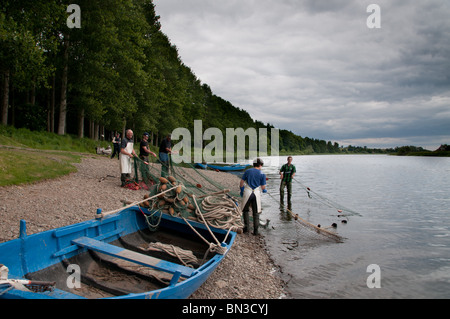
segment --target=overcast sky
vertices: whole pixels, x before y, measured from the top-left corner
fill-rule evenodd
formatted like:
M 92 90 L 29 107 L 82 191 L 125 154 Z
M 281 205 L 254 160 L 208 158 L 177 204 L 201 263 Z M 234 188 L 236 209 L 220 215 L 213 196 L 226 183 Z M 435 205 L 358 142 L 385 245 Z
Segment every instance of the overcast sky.
M 435 150 L 442 143 L 450 144 L 450 0 L 413 1 L 409 0 L 325 0 L 154 0 L 163 31 L 177 48 L 183 62 L 190 67 L 202 83 L 208 84 L 216 95 L 249 112 L 253 118 L 300 135 L 337 142 L 341 145 L 355 145 L 373 147 L 385 147 L 415 145 Z M 367 18 L 373 13 L 366 10 L 373 2 L 381 8 L 381 28 L 367 28 Z

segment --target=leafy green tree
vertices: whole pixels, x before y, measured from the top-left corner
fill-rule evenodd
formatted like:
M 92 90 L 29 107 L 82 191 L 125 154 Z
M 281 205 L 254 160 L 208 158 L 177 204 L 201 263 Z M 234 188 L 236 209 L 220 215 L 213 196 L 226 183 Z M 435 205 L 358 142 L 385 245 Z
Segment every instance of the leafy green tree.
M 35 103 L 35 96 L 36 88 L 45 83 L 47 78 L 53 69 L 48 67 L 45 63 L 45 46 L 50 42 L 41 37 L 44 31 L 39 29 L 40 24 L 38 19 L 30 13 L 30 7 L 43 7 L 42 1 L 18 3 L 14 1 L 7 1 L 2 4 L 0 12 L 0 73 L 2 78 L 1 117 L 1 122 L 6 125 L 8 121 L 9 98 L 10 94 L 11 83 L 14 83 L 14 88 L 19 91 L 31 91 L 30 104 L 32 107 Z M 46 14 L 44 9 L 44 16 L 50 16 Z

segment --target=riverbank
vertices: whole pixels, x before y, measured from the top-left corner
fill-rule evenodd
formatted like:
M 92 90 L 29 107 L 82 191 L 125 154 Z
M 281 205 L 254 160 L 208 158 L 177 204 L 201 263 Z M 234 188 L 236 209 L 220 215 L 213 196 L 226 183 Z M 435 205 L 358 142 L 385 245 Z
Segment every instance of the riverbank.
M 123 206 L 122 201 L 133 201 L 141 200 L 148 191 L 142 190 L 131 190 L 120 187 L 119 161 L 105 156 L 89 155 L 83 155 L 81 162 L 72 164 L 78 168 L 76 172 L 62 177 L 31 184 L 16 186 L 0 187 L 0 243 L 17 238 L 19 234 L 19 223 L 21 219 L 26 219 L 28 234 L 39 232 L 80 222 L 93 218 L 97 208 L 101 208 L 105 211 L 113 210 Z M 276 274 L 277 268 L 272 261 L 266 249 L 264 237 L 242 234 L 237 236 L 235 243 L 225 259 L 207 281 L 190 297 L 198 299 L 271 299 L 284 297 L 284 284 Z M 225 173 L 210 171 L 201 171 L 209 178 L 218 182 L 226 187 L 238 192 L 238 177 Z M 194 173 L 193 169 L 184 169 L 186 174 Z

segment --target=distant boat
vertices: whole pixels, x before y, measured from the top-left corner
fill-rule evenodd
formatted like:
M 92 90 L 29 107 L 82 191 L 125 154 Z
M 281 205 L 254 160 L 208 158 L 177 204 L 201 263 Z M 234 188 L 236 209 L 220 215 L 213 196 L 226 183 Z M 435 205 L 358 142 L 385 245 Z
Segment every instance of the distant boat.
M 204 164 L 196 163 L 196 166 L 200 168 L 205 169 L 209 168 L 214 170 L 223 171 L 241 171 L 246 169 L 252 166 L 253 165 L 245 164 L 230 164 L 218 165 Z
M 213 237 L 204 224 L 189 220 L 189 224 L 205 239 L 202 239 L 183 219 L 158 212 L 154 213 L 158 226 L 156 230 L 149 229 L 148 221 L 144 214 L 153 212 L 134 206 L 114 214 L 68 226 L 29 235 L 26 234 L 26 222 L 21 220 L 20 238 L 0 244 L 0 299 L 73 299 L 77 298 L 146 299 L 166 299 L 187 298 L 200 287 L 224 258 L 234 241 L 236 233 L 210 227 Z M 161 250 L 149 249 L 149 243 L 162 243 L 166 242 L 182 250 L 184 257 L 188 251 L 194 256 L 194 262 L 186 265 L 173 255 Z M 220 249 L 211 249 L 204 240 L 215 243 L 220 243 Z M 73 285 L 78 274 L 79 287 Z

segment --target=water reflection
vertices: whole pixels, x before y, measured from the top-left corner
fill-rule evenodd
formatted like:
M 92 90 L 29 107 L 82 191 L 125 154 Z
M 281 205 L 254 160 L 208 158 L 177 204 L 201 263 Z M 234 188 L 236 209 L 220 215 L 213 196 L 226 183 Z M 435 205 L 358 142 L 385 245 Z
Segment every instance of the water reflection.
M 279 177 L 276 167 L 264 167 L 269 178 L 267 188 L 271 195 L 263 197 L 263 218 L 271 219 L 271 227 L 263 231 L 274 261 L 281 266 L 284 279 L 289 281 L 288 288 L 294 298 L 424 298 L 450 298 L 450 281 L 447 273 L 450 256 L 450 218 L 447 207 L 450 200 L 448 172 L 450 168 L 450 159 L 423 159 L 380 156 L 300 156 L 294 158 L 298 178 L 317 193 L 352 209 L 362 215 L 345 215 L 317 200 L 300 185 L 293 187 L 292 201 L 282 206 L 279 200 Z M 341 244 L 309 238 L 292 215 L 296 214 L 312 224 L 327 228 L 335 222 L 337 233 L 347 239 Z M 367 266 L 372 263 L 380 265 L 382 273 L 382 288 L 376 290 L 367 288 Z

